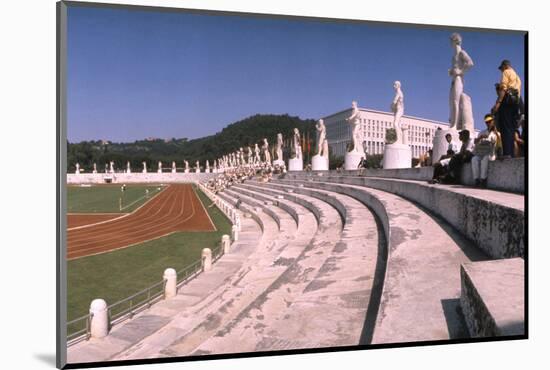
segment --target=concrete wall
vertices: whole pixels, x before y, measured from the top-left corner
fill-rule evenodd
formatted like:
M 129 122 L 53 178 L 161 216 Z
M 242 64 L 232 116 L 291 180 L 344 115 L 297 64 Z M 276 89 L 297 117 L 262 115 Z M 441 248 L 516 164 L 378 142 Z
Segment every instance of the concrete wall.
M 170 183 L 203 182 L 218 175 L 213 173 L 159 173 L 151 172 L 149 173 L 132 173 L 128 174 L 124 173 L 107 174 L 103 173 L 93 174 L 67 174 L 67 184 L 101 184 L 106 183 L 106 178 L 112 179 L 112 183 Z
M 524 237 L 525 232 L 524 215 L 523 209 L 504 206 L 487 200 L 480 196 L 471 195 L 477 188 L 465 194 L 434 185 L 430 186 L 422 183 L 379 178 L 335 176 L 309 176 L 302 174 L 287 174 L 287 178 L 302 180 L 309 178 L 315 181 L 324 181 L 370 187 L 396 194 L 417 203 L 443 218 L 456 229 L 472 241 L 489 256 L 497 258 L 523 257 L 525 244 Z
M 488 188 L 498 190 L 520 193 L 524 193 L 525 187 L 525 158 L 510 158 L 512 159 L 497 160 L 489 162 L 488 173 Z M 433 176 L 433 167 L 422 167 L 418 168 L 394 169 L 367 169 L 362 172 L 362 176 L 369 177 L 392 178 L 408 180 L 427 181 L 431 180 Z M 471 164 L 468 163 L 463 166 L 461 177 L 461 183 L 470 186 L 474 185 L 472 174 Z M 334 175 L 345 176 L 358 176 L 361 172 L 358 170 L 339 172 L 333 170 L 329 171 L 320 171 L 312 172 L 320 176 Z

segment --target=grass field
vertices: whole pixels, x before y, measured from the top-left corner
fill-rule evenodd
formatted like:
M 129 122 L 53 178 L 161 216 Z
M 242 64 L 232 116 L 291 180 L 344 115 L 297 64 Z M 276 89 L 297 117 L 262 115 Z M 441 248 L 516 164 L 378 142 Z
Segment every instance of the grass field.
M 67 285 L 68 321 L 87 314 L 89 309 L 90 302 L 96 298 L 102 298 L 109 304 L 125 298 L 162 280 L 163 271 L 170 266 L 178 271 L 200 259 L 202 249 L 207 247 L 213 248 L 219 245 L 223 234 L 230 234 L 231 225 L 227 219 L 217 207 L 207 207 L 212 203 L 199 189 L 195 187 L 197 193 L 218 230 L 213 232 L 180 232 L 161 238 L 123 249 L 101 254 L 68 261 L 68 280 Z M 69 328 L 69 332 L 80 328 Z
M 67 207 L 68 213 L 99 213 L 124 212 L 131 212 L 143 204 L 148 198 L 146 198 L 146 189 L 149 189 L 149 198 L 159 192 L 159 185 L 127 185 L 124 192 L 121 191 L 121 185 L 99 185 L 90 187 L 70 186 L 67 187 Z M 122 211 L 119 207 L 119 199 L 122 198 Z

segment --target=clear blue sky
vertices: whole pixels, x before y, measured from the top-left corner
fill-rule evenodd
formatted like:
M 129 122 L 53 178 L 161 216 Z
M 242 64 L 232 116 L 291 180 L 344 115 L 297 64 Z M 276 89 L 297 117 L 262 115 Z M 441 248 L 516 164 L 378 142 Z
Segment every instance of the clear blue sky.
M 72 142 L 100 139 L 124 142 L 150 137 L 169 138 L 196 138 L 216 133 L 228 124 L 257 113 L 289 114 L 314 119 L 348 108 L 355 99 L 361 107 L 387 111 L 393 96 L 393 80 L 400 80 L 405 97 L 405 114 L 447 122 L 450 79 L 447 73 L 453 55 L 448 38 L 454 30 L 426 29 L 394 25 L 378 25 L 363 23 L 333 23 L 316 20 L 275 19 L 235 16 L 220 16 L 104 8 L 68 7 L 68 139 Z M 477 129 L 483 127 L 482 119 L 495 102 L 494 83 L 500 79 L 499 63 L 508 58 L 524 82 L 524 43 L 522 34 L 469 31 L 461 31 L 464 47 L 476 65 L 465 77 L 465 90 L 472 98 Z

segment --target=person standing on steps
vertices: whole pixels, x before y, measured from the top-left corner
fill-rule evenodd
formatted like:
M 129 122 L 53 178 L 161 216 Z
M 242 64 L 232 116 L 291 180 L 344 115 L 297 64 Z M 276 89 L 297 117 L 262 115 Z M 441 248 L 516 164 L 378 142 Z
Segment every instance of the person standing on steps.
M 497 100 L 492 109 L 492 114 L 498 115 L 498 128 L 502 137 L 502 146 L 503 156 L 514 157 L 514 135 L 517 128 L 517 124 L 520 116 L 521 96 L 521 80 L 514 69 L 513 69 L 509 60 L 503 60 L 498 68 L 502 73 L 501 80 L 498 89 L 498 95 Z

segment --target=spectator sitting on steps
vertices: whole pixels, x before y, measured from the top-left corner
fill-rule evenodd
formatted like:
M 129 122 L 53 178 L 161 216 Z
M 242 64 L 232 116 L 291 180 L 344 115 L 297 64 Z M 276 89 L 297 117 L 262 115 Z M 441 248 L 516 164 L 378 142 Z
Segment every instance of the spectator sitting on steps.
M 452 139 L 452 134 L 446 134 L 445 137 L 448 143 L 447 153 L 441 157 L 439 161 L 433 165 L 434 169 L 433 174 L 433 178 L 428 183 L 433 184 L 440 183 L 443 177 L 445 177 L 448 171 L 448 167 L 451 159 L 454 154 L 457 153 L 458 149 L 456 143 Z
M 494 124 L 494 118 L 491 114 L 487 114 L 484 119 L 487 127 L 487 129 L 481 132 L 475 141 L 474 155 L 471 161 L 472 165 L 472 172 L 476 187 L 481 187 L 486 188 L 487 184 L 488 162 L 495 160 L 495 150 L 497 138 L 496 128 Z
M 470 162 L 473 156 L 474 146 L 474 140 L 470 138 L 470 132 L 467 130 L 462 130 L 459 134 L 459 138 L 462 143 L 461 147 L 459 152 L 452 157 L 449 163 L 449 170 L 447 175 L 443 182 L 453 184 L 457 184 L 460 177 L 461 170 L 463 164 Z

